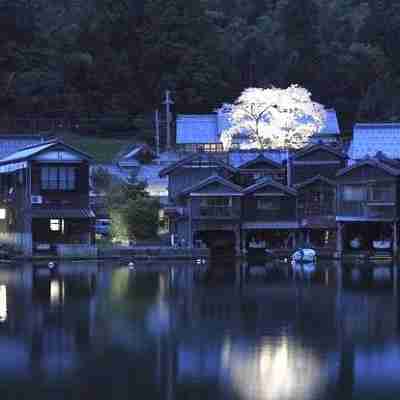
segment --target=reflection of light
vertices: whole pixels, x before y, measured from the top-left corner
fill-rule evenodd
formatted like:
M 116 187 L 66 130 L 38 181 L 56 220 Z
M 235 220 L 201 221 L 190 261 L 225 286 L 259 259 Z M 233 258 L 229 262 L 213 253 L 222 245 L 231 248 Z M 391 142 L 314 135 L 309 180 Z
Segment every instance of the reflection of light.
M 4 209 L 0 209 L 0 219 L 3 220 L 6 218 L 6 210 Z
M 4 285 L 0 285 L 0 322 L 3 322 L 7 320 L 7 287 Z
M 50 301 L 52 305 L 58 305 L 60 302 L 61 286 L 59 280 L 55 279 L 52 279 L 50 283 Z
M 315 355 L 287 339 L 283 338 L 279 343 L 263 343 L 261 347 L 254 352 L 238 349 L 233 344 L 229 354 L 229 361 L 226 356 L 222 358 L 223 365 L 229 372 L 234 386 L 243 399 L 277 400 L 278 399 L 295 398 L 299 400 L 316 395 L 319 388 L 323 383 L 324 379 L 321 373 L 322 367 Z

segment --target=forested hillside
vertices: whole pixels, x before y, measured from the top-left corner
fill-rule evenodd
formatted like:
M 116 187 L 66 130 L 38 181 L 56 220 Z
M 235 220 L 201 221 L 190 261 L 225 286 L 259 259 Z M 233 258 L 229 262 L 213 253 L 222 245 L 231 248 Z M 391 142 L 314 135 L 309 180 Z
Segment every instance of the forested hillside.
M 0 0 L 0 89 L 1 112 L 37 112 L 59 108 L 88 113 L 114 112 L 145 113 L 160 105 L 162 91 L 168 87 L 173 92 L 177 110 L 181 112 L 207 112 L 223 101 L 231 101 L 247 86 L 285 86 L 291 83 L 302 84 L 313 93 L 314 99 L 337 109 L 348 127 L 355 118 L 365 120 L 400 120 L 400 51 L 400 2 L 393 0 L 65 0 Z

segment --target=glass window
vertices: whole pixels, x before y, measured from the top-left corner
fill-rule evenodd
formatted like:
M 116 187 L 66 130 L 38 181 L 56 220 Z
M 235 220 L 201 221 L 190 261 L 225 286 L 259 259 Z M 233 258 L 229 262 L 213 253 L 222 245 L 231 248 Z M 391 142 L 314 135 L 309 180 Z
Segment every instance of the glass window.
M 391 185 L 389 184 L 390 185 L 376 184 L 378 185 L 374 185 L 370 186 L 369 195 L 369 200 L 376 201 L 394 201 L 394 191 Z
M 45 190 L 75 190 L 76 186 L 76 167 L 46 167 L 41 167 L 41 188 Z
M 343 200 L 346 201 L 362 201 L 366 199 L 366 188 L 362 186 L 358 185 L 345 185 L 343 188 Z

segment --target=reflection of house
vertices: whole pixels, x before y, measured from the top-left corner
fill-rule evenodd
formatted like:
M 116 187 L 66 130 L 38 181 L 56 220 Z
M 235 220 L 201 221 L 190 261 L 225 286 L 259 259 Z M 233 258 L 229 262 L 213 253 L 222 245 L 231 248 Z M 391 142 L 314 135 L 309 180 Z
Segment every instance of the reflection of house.
M 89 167 L 90 157 L 78 150 L 58 141 L 49 141 L 23 148 L 0 160 L 1 198 L 2 206 L 0 216 L 1 241 L 14 244 L 21 248 L 26 255 L 41 250 L 59 250 L 58 245 L 69 244 L 91 244 L 93 239 L 92 228 L 92 220 L 94 216 L 89 206 Z

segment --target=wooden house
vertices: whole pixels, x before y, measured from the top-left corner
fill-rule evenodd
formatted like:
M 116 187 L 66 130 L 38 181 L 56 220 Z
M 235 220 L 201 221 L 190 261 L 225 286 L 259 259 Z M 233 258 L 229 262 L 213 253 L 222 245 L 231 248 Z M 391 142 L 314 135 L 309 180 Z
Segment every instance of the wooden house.
M 273 180 L 269 176 L 258 182 L 243 189 L 242 210 L 242 248 L 247 249 L 254 244 L 256 246 L 262 243 L 264 248 L 271 249 L 283 249 L 294 248 L 296 245 L 296 234 L 299 227 L 296 208 L 297 200 L 297 191 Z
M 89 206 L 89 170 L 90 156 L 64 143 L 54 140 L 23 148 L 0 160 L 0 183 L 1 191 L 0 226 L 0 238 L 2 242 L 11 243 L 21 248 L 26 255 L 41 251 L 62 252 L 60 246 L 67 245 L 90 245 L 94 242 L 93 221 L 94 215 Z
M 168 216 L 169 220 L 170 232 L 173 238 L 173 244 L 184 244 L 190 247 L 194 245 L 193 240 L 193 227 L 189 225 L 191 220 L 189 215 L 191 194 L 186 191 L 191 188 L 197 189 L 198 184 L 202 184 L 202 193 L 206 192 L 209 184 L 213 187 L 208 180 L 211 177 L 219 177 L 227 182 L 238 171 L 222 160 L 208 153 L 196 153 L 176 162 L 160 171 L 159 176 L 162 178 L 168 175 L 168 204 L 164 209 L 164 213 Z M 203 207 L 208 202 L 203 199 Z M 219 204 L 215 199 L 215 207 Z M 210 201 L 213 196 L 209 195 Z M 213 182 L 220 184 L 222 182 Z M 210 218 L 204 220 L 210 221 Z
M 400 166 L 399 162 L 381 157 L 359 161 L 339 171 L 336 178 L 337 184 L 337 214 L 336 219 L 338 227 L 338 252 L 357 250 L 363 250 L 367 251 L 383 249 L 387 250 L 391 249 L 397 254 L 398 238 L 399 198 L 399 186 Z
M 336 183 L 335 181 L 337 172 L 345 167 L 347 158 L 340 148 L 326 145 L 321 143 L 309 145 L 295 152 L 292 156 L 290 162 L 290 174 L 291 180 L 298 193 L 298 201 L 297 203 L 300 228 L 300 243 L 306 243 L 316 248 L 322 249 L 322 248 L 333 251 L 336 247 Z

